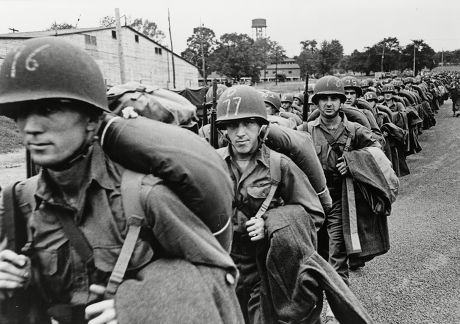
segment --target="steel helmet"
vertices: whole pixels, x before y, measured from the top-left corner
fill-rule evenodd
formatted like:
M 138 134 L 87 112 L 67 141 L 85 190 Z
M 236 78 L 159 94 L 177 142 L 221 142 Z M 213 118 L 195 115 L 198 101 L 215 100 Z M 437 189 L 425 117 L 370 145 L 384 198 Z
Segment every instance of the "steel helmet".
M 301 103 L 302 105 L 304 101 L 304 94 L 301 92 L 296 94 L 292 97 L 295 98 L 299 99 L 299 100 Z
M 206 93 L 205 100 L 205 105 L 212 105 L 213 101 L 213 87 L 211 86 Z M 218 101 L 221 95 L 228 87 L 222 84 L 217 84 L 216 95 L 216 101 Z
M 259 91 L 262 96 L 263 100 L 263 101 L 271 106 L 277 111 L 279 111 L 281 106 L 281 103 L 280 98 L 278 94 L 274 92 L 269 90 L 262 89 L 260 90 Z
M 219 127 L 223 126 L 226 122 L 243 119 L 254 118 L 258 119 L 264 124 L 268 124 L 267 114 L 264 102 L 261 94 L 251 86 L 245 85 L 236 85 L 225 90 L 222 94 L 217 104 L 217 116 L 216 123 Z
M 84 103 L 101 111 L 111 112 L 107 109 L 106 86 L 101 72 L 96 62 L 87 52 L 57 37 L 44 37 L 26 40 L 23 44 L 7 54 L 0 70 L 0 115 L 14 116 L 19 106 L 13 104 L 27 101 L 47 99 L 60 99 L 73 100 Z
M 388 83 L 388 84 L 383 85 L 381 92 L 382 93 L 393 93 L 393 94 L 395 93 L 395 89 L 393 85 L 393 84 Z
M 399 88 L 399 89 L 403 87 L 404 85 L 403 81 L 399 79 L 396 79 L 392 81 L 392 83 L 395 88 Z
M 359 97 L 362 95 L 362 91 L 359 80 L 358 79 L 352 76 L 346 76 L 341 79 L 343 83 L 345 89 L 347 88 L 351 88 L 355 90 L 358 98 Z
M 317 105 L 320 95 L 335 95 L 339 97 L 342 103 L 346 101 L 346 98 L 343 83 L 340 79 L 334 76 L 325 76 L 319 79 L 315 85 L 315 92 L 312 98 L 312 102 Z
M 403 83 L 406 84 L 410 84 L 414 83 L 414 81 L 412 77 L 407 77 L 403 79 Z
M 360 83 L 360 87 L 363 88 L 368 88 L 371 84 L 371 83 L 370 79 L 363 79 Z
M 292 103 L 293 101 L 293 95 L 289 93 L 285 94 L 283 94 L 281 98 L 281 102 L 288 102 Z
M 364 99 L 367 101 L 375 100 L 377 103 L 378 99 L 377 95 L 376 93 L 372 91 L 369 91 L 364 94 Z

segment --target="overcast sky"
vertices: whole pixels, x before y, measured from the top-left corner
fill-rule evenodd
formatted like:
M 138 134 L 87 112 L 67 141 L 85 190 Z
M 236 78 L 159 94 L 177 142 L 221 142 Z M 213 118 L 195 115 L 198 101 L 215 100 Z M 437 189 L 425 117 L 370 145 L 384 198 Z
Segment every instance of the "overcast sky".
M 0 0 L 0 33 L 8 33 L 10 28 L 15 28 L 22 32 L 48 29 L 53 22 L 74 24 L 78 23 L 78 27 L 97 27 L 101 18 L 108 15 L 114 16 L 114 9 L 118 7 L 122 15 L 134 18 L 143 18 L 156 22 L 168 36 L 168 7 L 170 11 L 174 51 L 179 53 L 186 48 L 186 39 L 193 33 L 193 28 L 202 24 L 215 31 L 217 37 L 230 32 L 253 34 L 251 27 L 252 18 L 265 18 L 267 22 L 267 36 L 281 44 L 289 57 L 300 53 L 300 40 L 313 39 L 319 41 L 337 39 L 343 44 L 345 54 L 350 54 L 355 48 L 362 52 L 366 46 L 370 46 L 387 37 L 397 37 L 403 47 L 415 39 L 422 39 L 436 51 L 460 49 L 460 1 L 456 0 L 318 0 L 232 0 L 226 1 L 194 0 L 149 0 L 135 1 L 103 0 Z M 166 40 L 169 45 L 169 36 Z

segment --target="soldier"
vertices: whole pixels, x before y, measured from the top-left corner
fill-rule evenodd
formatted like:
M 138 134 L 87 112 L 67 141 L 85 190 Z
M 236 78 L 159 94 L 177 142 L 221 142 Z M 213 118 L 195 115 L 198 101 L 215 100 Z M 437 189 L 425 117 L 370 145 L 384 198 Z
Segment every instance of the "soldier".
M 373 138 L 370 130 L 356 123 L 348 121 L 345 115 L 340 111 L 347 98 L 342 81 L 335 76 L 325 76 L 316 82 L 315 91 L 312 100 L 318 107 L 320 114 L 318 118 L 308 123 L 308 130 L 317 149 L 317 153 L 326 176 L 327 183 L 333 202 L 331 211 L 327 214 L 324 228 L 319 235 L 326 235 L 328 239 L 324 240 L 319 239 L 319 250 L 348 285 L 349 282 L 348 258 L 344 238 L 342 214 L 342 182 L 348 171 L 347 165 L 342 156 L 349 137 L 350 139 L 350 147 L 354 150 L 370 146 L 381 147 Z M 328 246 L 324 246 L 324 242 L 328 242 Z
M 403 104 L 399 102 L 394 101 L 393 98 L 395 91 L 394 86 L 391 84 L 385 84 L 382 88 L 381 92 L 384 96 L 384 100 L 383 105 L 387 106 L 389 108 L 394 112 L 404 112 L 405 108 Z
M 28 245 L 23 255 L 6 248 L 12 238 L 8 228 L 0 227 L 0 301 L 7 303 L 22 291 L 28 296 L 38 296 L 23 307 L 28 310 L 37 303 L 35 322 L 26 314 L 21 314 L 32 323 L 49 323 L 51 317 L 60 323 L 125 323 L 137 321 L 126 318 L 126 312 L 117 308 L 125 296 L 114 296 L 114 291 L 104 288 L 113 281 L 111 275 L 122 247 L 128 239 L 133 218 L 125 214 L 128 207 L 123 192 L 125 170 L 106 156 L 98 142 L 94 140 L 103 113 L 108 112 L 104 79 L 95 61 L 85 52 L 56 37 L 27 40 L 17 49 L 6 56 L 0 71 L 0 114 L 15 119 L 33 162 L 42 167 L 39 174 L 16 185 L 17 203 L 21 206 L 18 219 L 25 219 Z M 151 296 L 140 304 L 164 301 L 166 306 L 161 309 L 140 308 L 139 304 L 131 299 L 128 304 L 148 323 L 153 318 L 162 322 L 177 322 L 179 317 L 191 322 L 241 322 L 242 318 L 233 289 L 236 269 L 231 259 L 209 230 L 160 179 L 150 175 L 142 175 L 138 196 L 145 215 L 140 236 L 130 237 L 134 252 L 126 257 L 129 264 L 126 276 L 136 283 L 161 273 L 161 277 L 149 282 Z M 181 295 L 193 295 L 192 305 L 168 306 L 168 300 L 178 291 L 175 283 L 183 282 Z M 0 219 L 2 225 L 9 216 L 4 208 L 9 202 L 1 200 Z M 199 302 L 207 299 L 207 307 L 196 307 Z M 214 286 L 206 293 L 205 287 Z M 117 281 L 123 281 L 124 272 Z M 135 292 L 131 298 L 139 298 Z M 144 288 L 142 296 L 148 295 Z
M 345 104 L 352 106 L 355 106 L 357 98 L 361 97 L 362 95 L 362 89 L 361 89 L 359 81 L 354 77 L 350 76 L 347 76 L 341 79 L 344 86 L 346 98 Z
M 294 99 L 292 94 L 288 93 L 287 94 L 283 94 L 281 98 L 281 108 L 286 112 L 292 112 L 292 107 L 293 99 Z
M 206 93 L 205 99 L 205 103 L 204 107 L 207 113 L 205 118 L 204 114 L 202 119 L 207 118 L 208 123 L 198 129 L 198 135 L 203 138 L 210 143 L 211 133 L 211 123 L 210 125 L 211 110 L 213 103 L 213 87 L 211 86 Z M 222 133 L 218 129 L 217 133 L 218 137 L 217 143 L 218 147 L 222 147 L 228 145 Z M 220 96 L 228 87 L 222 84 L 217 84 L 216 97 L 216 103 Z
M 261 283 L 263 275 L 265 262 L 257 263 L 257 255 L 261 248 L 267 241 L 266 216 L 265 212 L 261 217 L 256 217 L 263 203 L 270 211 L 281 205 L 299 205 L 311 218 L 314 234 L 321 227 L 324 217 L 323 210 L 315 192 L 305 174 L 287 157 L 268 148 L 263 142 L 268 131 L 267 127 L 268 121 L 264 103 L 259 93 L 250 87 L 246 86 L 237 86 L 229 89 L 222 94 L 217 107 L 217 122 L 219 127 L 226 130 L 230 146 L 217 150 L 225 161 L 234 184 L 235 195 L 233 223 L 234 227 L 234 233 L 231 254 L 240 272 L 240 277 L 236 289 L 241 308 L 247 323 L 256 323 L 260 317 L 263 322 L 276 320 L 264 318 L 263 311 L 271 307 L 281 307 L 281 305 L 268 305 L 261 300 L 270 292 L 263 293 L 262 289 L 266 288 L 266 284 Z M 273 167 L 280 168 L 280 182 L 275 193 L 269 194 L 271 190 Z M 273 162 L 276 156 L 280 157 L 278 163 Z M 285 278 L 285 280 L 295 280 L 295 278 Z
M 269 122 L 272 123 L 277 124 L 284 127 L 295 129 L 297 125 L 297 122 L 295 118 L 287 116 L 286 117 L 287 113 L 283 113 L 284 117 L 280 117 L 280 111 L 281 103 L 279 95 L 277 93 L 267 90 L 259 90 L 259 92 L 262 96 L 266 109 L 268 117 Z
M 295 120 L 297 125 L 298 125 L 302 124 L 302 113 L 301 111 L 296 109 L 297 106 L 293 106 L 292 103 L 293 105 L 294 98 L 292 94 L 288 93 L 289 94 L 283 94 L 281 98 L 281 106 L 280 110 L 279 115 L 280 116 L 284 118 L 291 118 Z

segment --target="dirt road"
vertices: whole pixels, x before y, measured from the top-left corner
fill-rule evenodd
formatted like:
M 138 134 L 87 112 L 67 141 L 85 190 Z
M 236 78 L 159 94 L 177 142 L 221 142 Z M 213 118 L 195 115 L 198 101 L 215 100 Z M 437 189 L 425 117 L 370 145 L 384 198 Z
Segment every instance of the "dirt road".
M 452 118 L 450 100 L 436 116 L 437 124 L 434 128 L 424 131 L 420 138 L 423 151 L 407 158 L 411 174 L 401 179 L 400 193 L 389 220 L 391 248 L 388 253 L 372 261 L 360 271 L 352 273 L 351 280 L 352 289 L 361 300 L 377 323 L 460 323 L 460 163 L 460 118 Z

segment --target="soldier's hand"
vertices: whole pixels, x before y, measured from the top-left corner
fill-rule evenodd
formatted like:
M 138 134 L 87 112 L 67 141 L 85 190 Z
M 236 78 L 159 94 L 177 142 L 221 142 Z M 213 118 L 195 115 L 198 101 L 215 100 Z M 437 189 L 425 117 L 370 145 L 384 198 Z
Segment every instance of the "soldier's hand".
M 90 319 L 87 324 L 118 324 L 117 319 L 115 307 L 114 299 L 108 299 L 89 305 L 85 310 L 85 315 L 86 319 Z M 103 296 L 105 292 L 105 287 L 98 285 L 91 285 L 89 289 L 92 293 Z
M 338 159 L 339 163 L 336 166 L 338 170 L 341 175 L 346 175 L 348 172 L 348 167 L 346 163 L 346 162 L 343 157 L 341 157 Z
M 20 255 L 10 250 L 4 250 L 0 252 L 0 292 L 6 293 L 12 290 L 22 288 L 27 286 L 31 279 L 31 262 L 29 258 L 23 255 Z
M 264 220 L 261 218 L 254 218 L 255 217 L 252 218 L 246 222 L 246 228 L 252 242 L 253 241 L 257 241 L 263 239 L 265 235 L 265 231 Z

